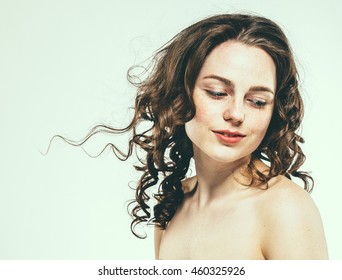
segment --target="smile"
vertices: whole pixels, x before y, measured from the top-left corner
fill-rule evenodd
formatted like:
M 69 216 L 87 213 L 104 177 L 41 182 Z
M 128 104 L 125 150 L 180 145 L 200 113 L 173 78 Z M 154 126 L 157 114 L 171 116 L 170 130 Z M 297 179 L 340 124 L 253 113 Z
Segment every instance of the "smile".
M 236 144 L 240 142 L 246 135 L 236 131 L 222 130 L 217 130 L 213 131 L 217 138 L 222 142 L 226 144 Z

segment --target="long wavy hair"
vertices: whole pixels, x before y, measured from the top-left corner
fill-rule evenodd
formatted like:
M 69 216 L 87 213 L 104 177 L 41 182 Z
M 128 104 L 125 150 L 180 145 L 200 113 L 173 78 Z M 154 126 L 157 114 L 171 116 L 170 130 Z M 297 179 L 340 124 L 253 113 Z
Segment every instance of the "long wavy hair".
M 196 110 L 192 96 L 196 79 L 207 56 L 215 47 L 229 40 L 260 48 L 269 54 L 276 66 L 276 91 L 273 115 L 265 136 L 259 147 L 253 153 L 247 168 L 251 178 L 251 187 L 256 182 L 267 186 L 270 179 L 281 174 L 289 178 L 296 177 L 303 181 L 305 190 L 311 192 L 313 185 L 313 180 L 309 173 L 298 171 L 306 158 L 299 145 L 305 141 L 296 133 L 303 119 L 303 103 L 298 86 L 298 75 L 293 54 L 286 36 L 276 23 L 264 17 L 245 14 L 221 14 L 204 19 L 184 29 L 153 55 L 151 63 L 145 70 L 146 78 L 140 81 L 139 76 L 132 74 L 133 67 L 128 72 L 128 80 L 138 89 L 135 100 L 134 115 L 128 126 L 120 129 L 104 125 L 95 126 L 85 139 L 76 145 L 81 145 L 91 137 L 99 132 L 116 133 L 132 133 L 128 145 L 128 150 L 125 154 L 113 144 L 108 144 L 119 159 L 127 160 L 136 149 L 143 152 L 143 156 L 138 156 L 140 164 L 134 167 L 143 174 L 137 184 L 135 198 L 131 204 L 130 212 L 132 216 L 131 230 L 137 237 L 144 238 L 136 232 L 135 226 L 143 222 L 151 222 L 162 229 L 166 228 L 183 199 L 182 181 L 186 176 L 193 153 L 192 144 L 185 132 L 184 124 L 194 117 Z M 257 158 L 269 162 L 269 172 L 265 174 L 259 171 L 254 164 Z M 153 195 L 157 202 L 152 212 L 149 203 L 152 187 L 157 187 Z M 145 129 L 141 130 L 142 122 Z

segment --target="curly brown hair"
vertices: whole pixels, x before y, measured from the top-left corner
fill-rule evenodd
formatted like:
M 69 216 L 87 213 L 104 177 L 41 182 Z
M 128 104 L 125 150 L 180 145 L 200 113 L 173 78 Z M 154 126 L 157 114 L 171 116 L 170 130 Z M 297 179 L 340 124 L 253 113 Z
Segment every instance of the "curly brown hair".
M 131 225 L 132 233 L 141 238 L 135 231 L 135 227 L 142 222 L 151 222 L 162 229 L 166 228 L 183 199 L 182 181 L 186 176 L 193 153 L 192 144 L 185 131 L 184 125 L 195 116 L 195 107 L 192 96 L 195 83 L 200 70 L 208 54 L 216 47 L 224 42 L 231 40 L 263 49 L 270 55 L 276 66 L 276 79 L 277 85 L 273 115 L 269 127 L 261 144 L 252 154 L 248 167 L 252 186 L 256 182 L 267 186 L 270 179 L 276 176 L 297 177 L 303 181 L 305 190 L 309 192 L 313 189 L 313 180 L 309 173 L 298 171 L 306 158 L 299 145 L 305 141 L 296 133 L 303 119 L 303 103 L 298 87 L 298 75 L 293 54 L 286 36 L 276 23 L 264 17 L 245 14 L 221 14 L 204 19 L 188 27 L 179 33 L 155 54 L 151 64 L 144 71 L 149 74 L 143 81 L 139 81 L 139 75 L 132 75 L 133 66 L 128 72 L 128 79 L 137 89 L 133 119 L 127 127 L 119 129 L 103 125 L 96 126 L 80 144 L 99 132 L 116 133 L 132 132 L 132 136 L 129 142 L 128 152 L 124 153 L 112 144 L 108 144 L 119 159 L 126 160 L 131 156 L 135 148 L 143 149 L 144 156 L 139 158 L 141 164 L 134 167 L 143 174 L 137 184 L 135 199 L 130 205 L 134 207 L 130 211 L 133 218 Z M 269 172 L 266 174 L 257 169 L 254 163 L 257 158 L 269 162 Z M 153 195 L 157 201 L 152 216 L 149 204 L 151 187 L 158 187 Z M 145 129 L 139 133 L 140 123 L 146 123 Z

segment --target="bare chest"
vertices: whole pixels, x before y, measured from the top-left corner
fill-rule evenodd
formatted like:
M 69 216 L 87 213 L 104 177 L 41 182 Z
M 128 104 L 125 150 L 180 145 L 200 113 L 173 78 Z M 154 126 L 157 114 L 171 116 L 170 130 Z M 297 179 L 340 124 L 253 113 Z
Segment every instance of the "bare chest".
M 163 235 L 160 246 L 159 258 L 162 259 L 264 259 L 260 247 L 260 237 L 261 233 L 260 226 L 261 221 L 256 212 L 251 208 L 242 208 L 238 207 L 231 209 L 220 209 L 213 211 L 206 211 L 202 213 L 197 213 L 189 211 L 181 210 L 177 213 L 169 224 Z

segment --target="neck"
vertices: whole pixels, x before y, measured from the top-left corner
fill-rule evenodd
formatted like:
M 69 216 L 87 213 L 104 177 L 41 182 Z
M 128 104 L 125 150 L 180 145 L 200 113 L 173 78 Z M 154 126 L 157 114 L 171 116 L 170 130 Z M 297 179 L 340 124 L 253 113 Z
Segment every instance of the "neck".
M 243 175 L 244 171 L 249 163 L 250 157 L 246 157 L 233 162 L 225 163 L 227 162 L 218 162 L 203 154 L 196 153 L 194 149 L 194 157 L 198 184 L 196 194 L 196 200 L 199 207 L 210 204 L 214 200 L 229 196 L 234 196 L 240 191 L 246 189 L 246 186 L 249 182 L 248 178 Z

